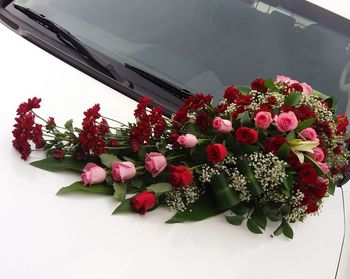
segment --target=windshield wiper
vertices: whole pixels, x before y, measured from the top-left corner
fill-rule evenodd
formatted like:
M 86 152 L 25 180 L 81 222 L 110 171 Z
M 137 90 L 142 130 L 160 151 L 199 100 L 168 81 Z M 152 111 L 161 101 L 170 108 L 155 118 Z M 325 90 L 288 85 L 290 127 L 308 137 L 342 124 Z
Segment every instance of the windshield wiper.
M 76 51 L 88 62 L 90 66 L 116 80 L 120 82 L 124 81 L 124 78 L 117 72 L 115 70 L 113 66 L 102 58 L 92 53 L 74 36 L 71 33 L 52 21 L 46 18 L 45 15 L 40 14 L 28 8 L 23 7 L 19 5 L 14 4 L 15 8 L 27 16 L 32 20 L 38 23 L 50 31 L 56 34 L 57 38 L 67 46 L 74 49 Z
M 161 88 L 168 92 L 172 95 L 183 100 L 187 99 L 188 97 L 192 95 L 191 92 L 185 89 L 181 88 L 166 80 L 160 78 L 156 76 L 141 69 L 126 63 L 125 66 L 127 68 L 141 76 L 147 80 L 155 84 Z

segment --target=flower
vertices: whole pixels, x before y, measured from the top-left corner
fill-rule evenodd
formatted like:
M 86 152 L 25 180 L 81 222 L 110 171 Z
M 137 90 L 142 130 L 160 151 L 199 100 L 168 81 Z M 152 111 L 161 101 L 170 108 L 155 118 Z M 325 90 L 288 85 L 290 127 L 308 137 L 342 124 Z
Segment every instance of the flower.
M 163 154 L 156 152 L 151 152 L 147 154 L 145 158 L 145 166 L 147 171 L 150 172 L 153 178 L 157 177 L 166 167 L 167 164 L 166 159 Z
M 328 174 L 330 172 L 329 165 L 328 167 L 327 163 L 318 162 L 319 167 L 321 168 L 324 173 L 324 174 Z
M 304 162 L 306 163 L 301 164 L 299 169 L 298 172 L 298 177 L 303 184 L 310 184 L 314 182 L 316 180 L 318 176 L 316 171 L 312 164 L 309 162 Z
M 195 121 L 195 123 L 202 132 L 206 132 L 209 128 L 211 124 L 211 120 L 209 116 L 203 111 L 201 111 L 198 115 Z
M 206 105 L 210 104 L 212 100 L 213 97 L 210 95 L 205 95 L 202 93 L 197 93 L 197 94 L 189 96 L 187 100 L 185 101 L 185 105 L 187 106 L 190 111 L 195 111 L 195 110 L 203 108 Z
M 266 141 L 264 146 L 265 150 L 266 153 L 271 152 L 275 154 L 276 154 L 281 147 L 286 141 L 287 140 L 283 137 L 279 135 L 278 135 L 270 137 L 267 141 Z
M 325 157 L 324 153 L 322 149 L 318 147 L 314 147 L 313 149 L 313 153 L 309 153 L 310 157 L 312 157 L 315 161 L 320 162 L 322 162 L 323 161 Z
M 321 177 L 318 177 L 314 183 L 314 187 L 312 187 L 312 192 L 314 196 L 318 199 L 320 199 L 324 197 L 327 191 L 329 184 L 329 180 Z
M 65 152 L 61 149 L 55 149 L 53 153 L 53 157 L 57 160 L 62 160 L 64 158 L 65 154 Z
M 88 163 L 84 168 L 82 174 L 81 172 L 81 176 L 84 186 L 95 184 L 103 182 L 106 178 L 106 174 L 105 170 L 101 167 L 93 163 Z
M 305 120 L 312 118 L 315 118 L 316 116 L 315 112 L 308 106 L 304 104 L 303 104 L 296 108 L 296 109 L 292 107 L 292 109 L 291 109 L 295 114 L 298 120 L 302 121 Z
M 222 133 L 229 133 L 232 129 L 232 125 L 231 121 L 227 120 L 228 119 L 223 119 L 220 117 L 215 117 L 214 121 L 213 122 L 213 128 L 217 131 L 215 132 Z
M 215 112 L 218 113 L 225 113 L 228 107 L 227 104 L 223 103 L 218 104 L 215 108 Z
M 181 145 L 187 148 L 192 148 L 196 146 L 198 141 L 196 136 L 192 134 L 188 134 L 184 135 L 178 136 L 176 141 Z
M 169 180 L 173 187 L 181 189 L 187 187 L 191 184 L 193 180 L 193 176 L 191 170 L 186 167 L 188 166 L 184 166 L 182 165 L 178 166 L 170 165 Z
M 284 112 L 280 114 L 275 116 L 274 120 L 279 131 L 283 133 L 294 130 L 297 126 L 298 125 L 298 121 L 295 114 L 291 111 L 287 112 Z
M 265 80 L 261 78 L 259 78 L 255 80 L 251 83 L 251 89 L 254 90 L 255 90 L 259 92 L 266 93 L 268 89 L 269 88 L 265 87 Z
M 240 127 L 236 130 L 235 135 L 237 140 L 242 143 L 247 144 L 253 144 L 257 142 L 258 140 L 258 135 L 257 131 L 251 128 L 244 127 Z
M 299 84 L 302 86 L 303 90 L 302 92 L 306 94 L 307 96 L 311 96 L 313 91 L 312 87 L 308 84 L 304 82 Z
M 307 128 L 305 129 L 304 129 L 299 133 L 300 135 L 301 136 L 306 140 L 314 141 L 319 142 L 318 136 L 316 132 L 313 128 Z
M 220 162 L 225 158 L 227 154 L 227 150 L 224 144 L 211 144 L 206 147 L 207 160 L 214 164 L 216 164 Z
M 236 88 L 234 86 L 230 86 L 225 90 L 224 95 L 224 97 L 227 101 L 229 103 L 233 103 L 237 97 L 240 93 L 240 91 Z
M 291 80 L 291 78 L 286 76 L 281 75 L 277 75 L 275 81 L 275 83 L 284 83 L 288 84 Z
M 116 162 L 112 163 L 112 176 L 115 181 L 123 181 L 131 179 L 136 175 L 136 169 L 133 163 L 131 162 L 126 162 Z
M 254 119 L 255 121 L 255 125 L 259 128 L 263 129 L 267 129 L 269 127 L 273 120 L 270 112 L 262 111 L 261 111 L 256 114 Z
M 143 192 L 134 196 L 130 201 L 134 210 L 142 215 L 145 215 L 146 212 L 154 207 L 156 202 L 156 198 L 154 193 L 152 192 L 144 191 L 146 192 Z
M 338 135 L 342 135 L 346 133 L 347 127 L 349 124 L 349 122 L 347 116 L 343 114 L 339 114 L 336 118 L 336 128 L 337 126 L 336 133 Z

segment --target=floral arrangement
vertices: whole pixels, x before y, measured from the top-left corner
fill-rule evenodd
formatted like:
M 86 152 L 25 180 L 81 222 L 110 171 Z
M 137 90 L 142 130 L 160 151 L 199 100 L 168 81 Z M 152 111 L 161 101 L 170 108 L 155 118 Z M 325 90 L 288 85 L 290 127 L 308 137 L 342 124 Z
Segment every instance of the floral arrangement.
M 349 153 L 347 149 L 346 131 L 348 123 L 346 115 L 334 116 L 334 100 L 312 89 L 310 85 L 279 75 L 274 81 L 259 79 L 253 81 L 250 88 L 229 86 L 225 91 L 223 100 L 215 105 L 210 95 L 197 94 L 189 97 L 178 111 L 170 118 L 165 117 L 160 106 L 152 106 L 152 100 L 147 97 L 140 99 L 134 114 L 137 122 L 126 125 L 101 115 L 98 103 L 85 112 L 81 128 L 74 127 L 71 119 L 62 126 L 58 126 L 53 117 L 44 119 L 35 112 L 40 106 L 41 99 L 33 98 L 19 105 L 13 132 L 13 145 L 25 161 L 33 149 L 45 151 L 48 158 L 30 164 L 49 171 L 71 170 L 80 173 L 81 180 L 61 189 L 58 194 L 74 191 L 82 191 L 112 195 L 120 202 L 114 213 L 137 212 L 143 214 L 160 206 L 165 206 L 175 211 L 175 215 L 166 223 L 197 221 L 225 212 L 226 219 L 230 224 L 239 225 L 245 222 L 249 230 L 255 233 L 262 233 L 268 221 L 278 222 L 274 235 L 283 234 L 289 238 L 294 237 L 290 223 L 304 220 L 308 215 L 318 213 L 324 198 L 334 193 L 336 183 L 341 181 L 348 168 Z

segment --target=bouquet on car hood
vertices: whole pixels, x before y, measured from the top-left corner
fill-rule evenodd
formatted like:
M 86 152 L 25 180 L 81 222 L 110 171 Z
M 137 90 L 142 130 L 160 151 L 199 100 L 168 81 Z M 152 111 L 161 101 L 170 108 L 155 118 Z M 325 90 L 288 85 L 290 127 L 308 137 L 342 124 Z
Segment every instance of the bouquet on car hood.
M 170 118 L 165 117 L 160 106 L 152 106 L 152 100 L 147 97 L 140 99 L 134 114 L 137 122 L 126 125 L 100 114 L 100 106 L 96 104 L 85 112 L 81 128 L 75 128 L 71 120 L 61 127 L 56 124 L 53 116 L 45 119 L 36 114 L 35 109 L 39 108 L 41 99 L 33 98 L 21 104 L 17 111 L 13 145 L 22 155 L 22 159 L 27 159 L 32 149 L 31 140 L 36 148 L 46 152 L 47 158 L 30 164 L 43 169 L 52 171 L 71 170 L 80 172 L 81 180 L 61 189 L 58 193 L 62 194 L 74 191 L 82 191 L 113 195 L 120 203 L 114 213 L 137 212 L 143 215 L 159 206 L 166 206 L 177 213 L 166 223 L 197 221 L 225 212 L 225 217 L 230 224 L 239 225 L 245 221 L 250 231 L 261 234 L 267 224 L 267 219 L 278 224 L 274 234 L 283 234 L 291 239 L 294 235 L 289 223 L 303 221 L 308 215 L 317 213 L 324 198 L 334 193 L 336 183 L 342 180 L 343 173 L 347 171 L 349 154 L 346 142 L 347 117 L 343 115 L 334 116 L 334 100 L 314 90 L 309 85 L 278 75 L 275 81 L 259 79 L 253 81 L 250 88 L 229 86 L 225 91 L 223 100 L 215 105 L 210 95 L 198 94 L 189 97 L 178 111 Z

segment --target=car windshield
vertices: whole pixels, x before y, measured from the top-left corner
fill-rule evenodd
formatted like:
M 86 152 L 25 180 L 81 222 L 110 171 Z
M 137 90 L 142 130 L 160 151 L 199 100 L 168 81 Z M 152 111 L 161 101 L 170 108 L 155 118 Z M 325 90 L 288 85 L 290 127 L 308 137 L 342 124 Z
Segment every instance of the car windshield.
M 129 63 L 191 91 L 209 93 L 219 100 L 228 85 L 245 85 L 257 77 L 273 77 L 279 74 L 287 75 L 302 82 L 306 81 L 316 89 L 328 95 L 336 96 L 339 101 L 338 112 L 350 112 L 348 97 L 350 90 L 350 79 L 347 78 L 350 66 L 348 48 L 350 41 L 350 25 L 349 20 L 321 9 L 306 1 L 287 1 L 269 0 L 263 1 L 243 0 L 108 0 L 18 0 L 14 2 L 44 15 L 69 31 L 86 44 L 123 63 Z

